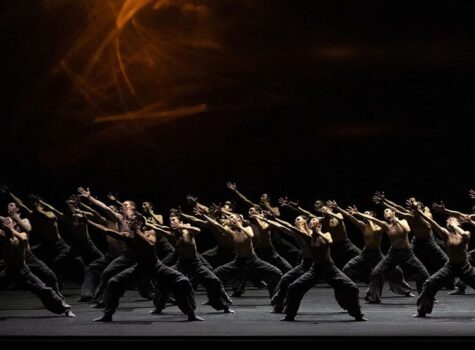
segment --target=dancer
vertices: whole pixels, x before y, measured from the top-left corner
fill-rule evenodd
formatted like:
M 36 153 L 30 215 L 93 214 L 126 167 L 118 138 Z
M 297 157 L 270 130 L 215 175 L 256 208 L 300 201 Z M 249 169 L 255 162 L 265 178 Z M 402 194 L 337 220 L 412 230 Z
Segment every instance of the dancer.
M 295 220 L 295 226 L 285 221 L 275 217 L 266 217 L 261 214 L 258 218 L 277 230 L 294 238 L 299 246 L 301 254 L 303 258 L 300 264 L 296 266 L 283 275 L 278 284 L 275 293 L 271 300 L 271 304 L 273 307 L 273 313 L 282 313 L 284 308 L 284 304 L 287 294 L 289 285 L 309 270 L 313 263 L 313 257 L 310 247 L 302 235 L 303 234 L 310 236 L 312 231 L 308 226 L 308 218 L 302 215 L 297 217 Z
M 198 228 L 182 222 L 176 212 L 171 212 L 170 217 L 171 231 L 163 229 L 159 227 L 155 227 L 155 232 L 160 235 L 164 235 L 175 241 L 176 251 L 178 258 L 176 269 L 189 278 L 192 278 L 205 287 L 210 305 L 217 310 L 224 310 L 225 313 L 235 313 L 229 307 L 231 301 L 226 293 L 222 282 L 217 276 L 202 263 L 197 250 L 195 239 L 195 235 L 202 231 Z
M 256 254 L 259 258 L 275 266 L 284 274 L 293 268 L 276 250 L 272 242 L 271 235 L 271 226 L 267 223 L 261 220 L 259 216 L 262 212 L 257 208 L 252 206 L 249 210 L 250 225 L 254 233 L 253 242 Z
M 208 221 L 223 233 L 230 235 L 233 239 L 233 243 L 236 254 L 235 260 L 219 267 L 213 271 L 224 283 L 230 279 L 243 276 L 255 281 L 262 280 L 266 282 L 270 297 L 272 298 L 276 287 L 282 275 L 279 269 L 272 265 L 260 259 L 256 256 L 252 242 L 253 233 L 251 227 L 242 225 L 243 219 L 241 215 L 222 213 L 228 216 L 228 222 L 224 225 L 213 219 L 204 212 L 204 210 L 197 207 L 197 211 Z
M 122 232 L 116 231 L 90 221 L 86 218 L 87 222 L 97 228 L 102 232 L 124 241 L 137 263 L 138 264 L 122 271 L 109 280 L 105 293 L 104 301 L 105 307 L 103 316 L 92 321 L 97 322 L 112 322 L 112 317 L 119 305 L 119 300 L 123 296 L 127 284 L 131 277 L 135 276 L 139 280 L 153 279 L 157 288 L 154 300 L 155 307 L 154 314 L 160 313 L 165 307 L 169 293 L 172 289 L 175 296 L 177 305 L 183 313 L 187 315 L 189 321 L 202 321 L 203 319 L 196 315 L 194 311 L 196 307 L 194 296 L 190 281 L 179 272 L 162 264 L 158 259 L 156 255 L 154 235 L 145 235 L 141 230 L 145 222 L 141 216 L 134 214 L 130 218 L 130 226 L 128 232 Z
M 7 231 L 0 229 L 0 249 L 5 260 L 6 266 L 5 272 L 8 280 L 14 281 L 19 285 L 25 287 L 40 299 L 47 310 L 57 314 L 63 314 L 68 317 L 75 317 L 71 310 L 71 306 L 65 303 L 64 299 L 57 293 L 53 289 L 49 287 L 28 268 L 25 257 L 28 245 L 28 235 L 24 232 L 20 232 L 16 230 L 15 223 L 9 218 L 0 217 L 0 222 Z
M 26 218 L 22 218 L 21 215 L 20 208 L 14 202 L 8 203 L 8 216 L 14 223 L 16 231 L 26 233 L 28 238 L 25 254 L 25 261 L 31 271 L 45 283 L 47 287 L 52 288 L 61 298 L 65 299 L 60 292 L 59 283 L 57 278 L 53 271 L 41 260 L 32 252 L 29 242 L 29 238 L 32 228 L 30 221 Z
M 370 276 L 373 269 L 384 257 L 380 248 L 383 230 L 380 226 L 366 219 L 360 220 L 355 217 L 359 214 L 354 206 L 351 214 L 345 210 L 339 207 L 335 201 L 330 201 L 326 204 L 331 207 L 353 223 L 362 233 L 364 241 L 364 248 L 360 255 L 353 258 L 346 264 L 342 270 L 344 274 L 354 281 L 362 281 L 368 284 L 370 283 Z M 388 273 L 388 280 L 390 284 L 390 289 L 396 293 L 406 296 L 415 296 L 410 292 L 411 288 L 404 279 L 403 271 L 398 267 L 396 267 Z M 365 211 L 364 214 L 375 218 L 375 213 L 371 211 Z
M 173 266 L 176 262 L 175 254 L 175 249 L 171 243 L 165 238 L 160 235 L 156 237 L 156 245 L 157 255 L 160 260 L 163 263 L 168 266 Z M 154 225 L 163 225 L 163 216 L 154 212 L 154 205 L 150 202 L 143 202 L 142 205 L 144 216 L 146 219 L 146 223 L 150 223 Z
M 238 191 L 236 183 L 227 182 L 226 186 L 249 208 L 257 208 L 261 210 L 271 212 L 274 216 L 279 217 L 280 215 L 280 211 L 278 207 L 275 207 L 270 204 L 270 196 L 266 193 L 262 193 L 259 204 L 253 202 L 240 192 Z M 301 258 L 298 253 L 298 249 L 291 243 L 285 239 L 281 237 L 277 231 L 273 230 L 271 233 L 271 238 L 274 245 L 278 253 L 294 266 L 299 262 Z
M 109 206 L 92 196 L 89 188 L 85 189 L 79 186 L 78 191 L 79 197 L 83 198 L 91 205 L 97 208 L 102 212 L 107 219 L 107 228 L 115 231 L 131 233 L 129 223 L 131 219 L 136 213 L 136 206 L 133 201 L 127 200 L 121 203 L 120 211 L 113 205 Z M 99 284 L 97 288 L 93 299 L 95 303 L 91 307 L 99 308 L 103 306 L 103 301 L 105 289 L 109 281 L 112 277 L 136 264 L 134 257 L 127 245 L 121 244 L 113 241 L 120 239 L 116 236 L 110 235 L 111 239 L 107 241 L 109 246 L 117 255 L 122 251 L 120 255 L 113 259 L 102 272 Z M 139 293 L 143 297 L 150 300 L 154 299 L 152 281 L 146 277 L 144 280 L 137 280 Z M 105 264 L 101 264 L 95 265 L 98 272 Z M 88 219 L 89 223 L 93 221 Z
M 407 221 L 414 236 L 410 243 L 416 257 L 424 264 L 430 275 L 434 273 L 444 266 L 448 260 L 446 253 L 439 247 L 435 241 L 431 226 L 428 222 L 418 215 L 414 214 L 414 210 L 409 209 L 409 210 L 391 201 L 385 197 L 384 192 L 377 192 L 372 199 L 378 204 L 384 204 L 385 206 L 394 210 L 398 216 Z M 431 210 L 413 197 L 406 202 L 409 203 L 415 202 L 419 208 L 424 211 L 427 216 L 432 217 Z M 450 290 L 454 289 L 454 281 L 450 281 L 445 287 Z
M 376 266 L 373 270 L 370 277 L 370 284 L 365 299 L 368 303 L 381 303 L 381 298 L 382 290 L 387 273 L 399 265 L 403 269 L 404 273 L 414 273 L 417 289 L 420 294 L 423 284 L 429 275 L 425 267 L 415 255 L 409 244 L 408 237 L 410 228 L 406 220 L 400 220 L 396 215 L 395 211 L 387 207 L 384 211 L 385 222 L 369 215 L 358 213 L 359 217 L 364 218 L 382 227 L 390 239 L 391 247 L 386 255 Z M 354 208 L 350 208 L 349 214 L 356 214 L 357 210 Z
M 323 232 L 329 232 L 332 236 L 332 240 L 333 244 L 331 249 L 332 259 L 338 268 L 343 268 L 346 263 L 351 259 L 361 254 L 361 250 L 353 244 L 353 243 L 348 237 L 342 213 L 334 213 L 332 208 L 317 201 L 315 209 L 324 215 L 321 220 Z
M 311 218 L 309 227 L 313 230 L 310 236 L 304 231 L 295 230 L 294 233 L 299 233 L 309 246 L 312 254 L 313 263 L 309 270 L 296 280 L 289 285 L 285 305 L 284 311 L 286 315 L 281 321 L 294 321 L 298 311 L 301 301 L 305 294 L 316 284 L 321 280 L 325 281 L 334 289 L 335 297 L 339 305 L 358 321 L 366 321 L 360 307 L 358 295 L 359 293 L 358 287 L 346 276 L 338 269 L 332 260 L 330 252 L 330 247 L 332 243 L 332 238 L 331 234 L 322 232 L 322 225 L 319 219 Z
M 459 211 L 453 210 L 446 208 L 444 203 L 442 201 L 439 203 L 433 203 L 432 207 L 434 211 L 441 214 L 445 214 L 457 218 L 461 222 L 469 222 L 475 216 L 472 214 L 466 214 Z M 467 285 L 459 278 L 455 284 L 455 289 L 447 294 L 451 295 L 465 295 Z M 475 249 L 467 252 L 467 258 L 470 264 L 473 266 L 475 262 Z M 473 191 L 471 189 L 470 193 Z
M 458 220 L 454 216 L 447 219 L 446 229 L 442 227 L 430 217 L 424 213 L 415 205 L 413 205 L 415 212 L 429 222 L 437 233 L 446 240 L 447 244 L 449 261 L 438 271 L 427 279 L 424 284 L 422 292 L 417 301 L 417 313 L 416 317 L 424 317 L 432 312 L 435 296 L 438 290 L 442 288 L 447 281 L 455 277 L 458 277 L 471 287 L 475 289 L 475 268 L 471 266 L 467 259 L 467 252 L 470 239 L 470 232 L 462 229 Z

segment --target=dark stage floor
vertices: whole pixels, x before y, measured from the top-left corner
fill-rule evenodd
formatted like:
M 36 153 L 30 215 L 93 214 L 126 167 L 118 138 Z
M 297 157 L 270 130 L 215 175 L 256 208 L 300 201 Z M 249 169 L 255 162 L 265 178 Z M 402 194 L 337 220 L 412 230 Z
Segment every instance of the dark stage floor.
M 269 299 L 266 291 L 249 287 L 243 297 L 234 299 L 233 308 L 236 314 L 225 314 L 214 311 L 211 307 L 200 305 L 207 299 L 202 289 L 197 292 L 198 314 L 205 318 L 206 322 L 187 322 L 176 306 L 170 306 L 163 315 L 156 316 L 148 314 L 152 307 L 152 303 L 141 298 L 136 291 L 128 291 L 122 300 L 121 307 L 115 316 L 115 322 L 108 324 L 92 323 L 92 319 L 101 315 L 100 310 L 92 309 L 86 304 L 77 302 L 79 290 L 77 285 L 70 285 L 64 290 L 68 303 L 72 305 L 77 318 L 67 318 L 49 313 L 42 308 L 38 300 L 26 291 L 0 291 L 0 336 L 174 336 L 266 336 L 414 336 L 475 336 L 475 293 L 470 289 L 466 296 L 449 296 L 444 289 L 437 295 L 439 303 L 435 305 L 433 314 L 425 319 L 414 318 L 416 297 L 406 298 L 393 295 L 390 291 L 385 291 L 382 305 L 367 305 L 361 300 L 368 322 L 353 322 L 351 317 L 339 308 L 333 297 L 333 290 L 323 285 L 315 288 L 305 296 L 296 323 L 280 322 L 282 315 L 270 313 Z M 360 286 L 360 297 L 367 287 Z

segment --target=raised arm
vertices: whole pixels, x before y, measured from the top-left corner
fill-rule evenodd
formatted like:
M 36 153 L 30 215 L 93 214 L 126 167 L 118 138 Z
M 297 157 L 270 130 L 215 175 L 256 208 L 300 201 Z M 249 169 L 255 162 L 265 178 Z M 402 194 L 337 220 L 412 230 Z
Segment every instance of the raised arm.
M 83 203 L 79 201 L 78 203 L 79 207 L 80 207 L 87 211 L 87 212 L 91 213 L 98 223 L 105 225 L 107 223 L 107 219 L 103 216 L 99 214 L 100 213 Z
M 103 225 L 94 222 L 90 220 L 85 217 L 85 222 L 86 220 L 87 224 L 92 226 L 96 228 L 101 232 L 113 238 L 124 241 L 128 240 L 130 238 L 130 234 L 113 230 Z
M 254 203 L 249 199 L 237 190 L 237 187 L 235 183 L 227 182 L 226 187 L 236 194 L 241 201 L 249 207 L 257 207 L 261 208 L 261 206 L 255 203 Z
M 308 241 L 309 237 L 308 234 L 305 232 L 297 228 L 291 224 L 285 221 L 278 218 L 275 218 L 275 221 L 280 224 L 287 228 L 292 232 L 292 236 L 307 239 Z
M 54 213 L 59 218 L 63 217 L 63 213 L 61 212 L 51 205 L 45 202 L 44 200 L 40 199 L 39 202 L 41 204 L 46 208 Z
M 85 188 L 80 187 L 78 190 L 79 196 L 86 199 L 93 205 L 101 209 L 107 217 L 109 219 L 115 221 L 119 223 L 122 219 L 122 215 L 119 214 L 115 212 L 104 203 L 96 199 L 92 196 L 90 191 L 89 188 L 83 189 Z
M 206 214 L 205 213 L 201 213 L 202 216 L 214 227 L 220 232 L 223 234 L 232 236 L 234 235 L 233 231 L 226 227 L 222 225 L 217 221 L 213 219 Z
M 270 225 L 270 227 L 272 227 L 279 231 L 292 237 L 295 238 L 296 234 L 295 236 L 294 232 L 288 227 L 275 220 L 270 219 L 263 216 L 260 216 L 261 220 Z
M 270 203 L 269 198 L 267 194 L 266 194 L 262 196 L 260 202 L 261 206 L 270 211 L 274 216 L 279 217 L 280 217 L 280 211 L 278 207 L 272 207 Z
M 359 220 L 345 210 L 338 206 L 336 202 L 337 201 L 329 201 L 327 204 L 331 207 L 336 211 L 342 214 L 344 218 L 346 218 L 350 221 L 361 230 L 364 229 L 365 225 L 364 221 Z
M 427 215 L 417 207 L 413 207 L 416 209 L 414 209 L 416 214 L 417 215 L 421 217 L 431 224 L 431 225 L 435 232 L 445 239 L 446 239 L 449 233 L 446 229 L 441 226 L 432 218 Z
M 8 194 L 17 205 L 19 207 L 23 209 L 28 214 L 32 214 L 33 212 L 29 207 L 25 205 L 23 201 L 18 197 L 12 193 L 13 192 L 7 190 L 6 186 L 2 186 L 2 191 Z
M 201 227 L 202 228 L 206 227 L 208 223 L 207 221 L 200 219 L 192 215 L 184 214 L 186 213 L 181 212 L 180 215 L 182 218 L 188 221 Z
M 400 205 L 386 198 L 384 192 L 379 192 L 378 190 L 373 197 L 373 201 L 377 204 L 383 204 L 398 212 L 399 212 L 399 214 L 403 213 L 410 214 L 410 213 L 407 209 Z
M 118 200 L 118 194 L 116 193 L 115 195 L 111 193 L 110 192 L 107 196 L 110 201 L 114 204 L 119 206 L 119 207 L 123 205 L 123 203 Z
M 201 231 L 201 229 L 197 227 L 192 226 L 189 224 L 179 224 L 173 223 L 169 226 L 173 229 L 176 230 L 182 230 L 184 229 L 189 231 L 194 234 L 200 233 Z
M 307 216 L 311 218 L 316 218 L 317 216 L 309 211 L 306 210 L 299 206 L 297 202 L 293 202 L 287 199 L 289 198 L 286 197 L 283 197 L 279 198 L 279 203 L 282 207 L 286 207 L 291 209 L 300 214 L 306 215 Z
M 343 215 L 340 213 L 335 213 L 330 210 L 327 208 L 321 209 L 320 211 L 325 214 L 331 217 L 340 221 L 343 221 Z M 328 204 L 331 204 L 331 200 L 330 202 L 327 202 L 327 206 L 331 206 Z
M 378 219 L 369 215 L 364 214 L 358 211 L 354 205 L 353 207 L 349 207 L 348 210 L 349 213 L 358 217 L 366 219 L 380 226 L 380 227 L 384 227 L 386 229 L 388 228 L 388 224 L 384 221 Z
M 460 217 L 464 217 L 468 215 L 455 210 L 450 210 L 446 208 L 444 203 L 442 201 L 439 203 L 433 203 L 432 208 L 434 211 L 439 213 L 446 214 L 452 216 Z

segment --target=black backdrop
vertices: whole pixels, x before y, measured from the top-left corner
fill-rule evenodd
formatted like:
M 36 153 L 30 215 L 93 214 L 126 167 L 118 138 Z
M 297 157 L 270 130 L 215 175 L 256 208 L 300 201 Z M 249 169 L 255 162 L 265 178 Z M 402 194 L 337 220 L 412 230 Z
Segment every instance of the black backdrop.
M 370 196 L 379 188 L 398 201 L 413 195 L 427 202 L 444 199 L 448 205 L 465 210 L 472 206 L 467 191 L 473 186 L 473 118 L 475 71 L 474 10 L 461 2 L 411 4 L 382 2 L 301 1 L 222 1 L 219 6 L 209 1 L 193 1 L 221 19 L 215 31 L 227 54 L 213 58 L 214 71 L 207 66 L 208 56 L 196 53 L 187 66 L 205 71 L 205 77 L 187 98 L 194 103 L 207 103 L 207 111 L 193 116 L 160 123 L 139 120 L 106 124 L 92 123 L 97 116 L 87 106 L 90 101 L 78 99 L 65 106 L 64 101 L 70 99 L 73 89 L 70 77 L 62 73 L 52 75 L 68 46 L 84 27 L 86 12 L 79 1 L 58 1 L 52 12 L 49 6 L 56 1 L 33 1 L 2 1 L 1 30 L 6 37 L 2 45 L 2 113 L 0 145 L 2 152 L 2 181 L 14 186 L 15 191 L 23 195 L 35 191 L 57 205 L 79 185 L 90 186 L 95 194 L 102 196 L 110 191 L 119 192 L 122 199 L 153 200 L 161 210 L 184 203 L 186 193 L 197 194 L 204 202 L 225 200 L 230 197 L 224 183 L 229 180 L 236 181 L 242 191 L 257 200 L 261 192 L 269 192 L 275 199 L 282 194 L 299 200 L 309 207 L 315 198 L 334 198 L 344 205 L 355 203 L 363 210 L 371 205 Z M 175 83 L 187 86 L 186 76 Z

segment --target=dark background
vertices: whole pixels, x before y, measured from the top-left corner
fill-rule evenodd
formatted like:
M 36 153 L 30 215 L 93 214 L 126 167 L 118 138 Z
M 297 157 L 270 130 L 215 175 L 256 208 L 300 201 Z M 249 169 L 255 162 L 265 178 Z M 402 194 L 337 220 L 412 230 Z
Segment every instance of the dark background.
M 58 64 L 87 23 L 87 7 L 79 1 L 35 1 L 17 0 L 1 2 L 1 31 L 5 37 L 1 56 L 2 77 L 1 81 L 2 111 L 0 146 L 2 151 L 1 181 L 10 184 L 21 196 L 35 191 L 57 205 L 79 185 L 90 186 L 93 193 L 102 197 L 110 191 L 119 193 L 121 199 L 152 200 L 162 210 L 184 203 L 185 194 L 196 194 L 205 202 L 222 201 L 230 197 L 225 182 L 236 181 L 240 190 L 256 200 L 262 192 L 269 192 L 275 201 L 282 194 L 299 200 L 309 208 L 316 198 L 334 198 L 344 205 L 355 203 L 363 210 L 370 206 L 374 190 L 385 190 L 388 196 L 400 201 L 413 194 L 426 202 L 443 199 L 448 206 L 470 211 L 469 189 L 473 187 L 473 126 L 475 69 L 474 8 L 460 2 L 404 4 L 400 2 L 330 1 L 196 1 L 190 3 L 207 7 L 211 14 L 209 27 L 220 44 L 220 50 L 180 52 L 188 70 L 178 68 L 167 76 L 167 86 L 194 87 L 174 100 L 177 105 L 207 103 L 208 111 L 193 116 L 156 123 L 149 120 L 105 123 L 93 123 L 98 116 L 87 100 L 79 98 L 69 76 L 57 70 Z M 172 9 L 161 13 L 156 22 L 166 20 L 169 29 L 189 25 Z M 112 95 L 101 107 L 104 115 L 122 112 L 119 99 Z M 136 88 L 145 95 L 150 95 L 149 86 L 136 80 Z M 142 11 L 140 20 L 153 27 L 155 19 Z

